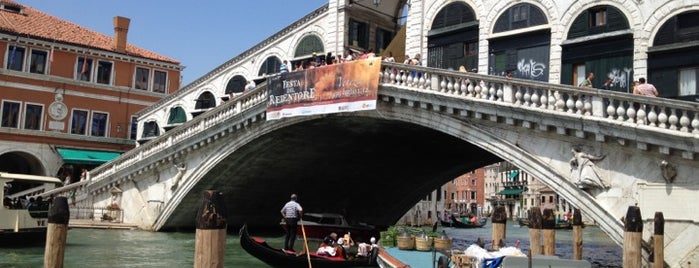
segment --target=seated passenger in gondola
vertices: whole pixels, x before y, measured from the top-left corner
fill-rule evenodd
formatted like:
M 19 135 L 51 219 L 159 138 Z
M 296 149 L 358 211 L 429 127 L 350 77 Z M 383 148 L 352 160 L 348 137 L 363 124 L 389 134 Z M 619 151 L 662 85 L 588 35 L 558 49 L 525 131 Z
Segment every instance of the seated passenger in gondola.
M 469 221 L 470 221 L 471 224 L 477 224 L 478 222 L 478 217 L 474 214 L 472 214 Z
M 375 237 L 371 237 L 370 242 L 370 244 L 364 243 L 363 242 L 358 244 L 358 250 L 357 257 L 368 257 L 370 252 L 374 249 L 373 248 L 377 247 Z
M 337 252 L 336 248 L 336 244 L 337 234 L 335 233 L 331 233 L 331 234 L 325 237 L 319 246 L 319 247 L 316 253 L 319 255 L 326 256 L 336 256 Z

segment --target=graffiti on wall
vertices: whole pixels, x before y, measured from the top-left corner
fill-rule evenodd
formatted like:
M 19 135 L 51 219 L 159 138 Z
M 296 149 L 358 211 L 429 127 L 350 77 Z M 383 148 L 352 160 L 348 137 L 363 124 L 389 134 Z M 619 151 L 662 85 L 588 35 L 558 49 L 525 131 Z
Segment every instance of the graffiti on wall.
M 612 68 L 610 72 L 607 75 L 608 78 L 612 79 L 612 86 L 615 87 L 626 88 L 628 89 L 630 85 L 631 73 L 632 69 L 630 68 L 624 67 L 623 69 L 617 68 Z
M 538 62 L 533 59 L 525 60 L 527 59 L 520 59 L 517 65 L 519 75 L 524 78 L 537 78 L 543 76 L 545 73 L 546 66 L 544 63 Z

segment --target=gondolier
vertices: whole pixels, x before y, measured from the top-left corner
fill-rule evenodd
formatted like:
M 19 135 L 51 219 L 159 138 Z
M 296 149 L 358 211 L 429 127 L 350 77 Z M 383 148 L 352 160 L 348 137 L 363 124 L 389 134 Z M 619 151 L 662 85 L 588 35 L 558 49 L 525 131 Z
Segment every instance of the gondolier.
M 284 220 L 287 224 L 286 233 L 284 244 L 284 249 L 287 250 L 294 251 L 293 247 L 296 238 L 297 224 L 302 215 L 302 209 L 301 205 L 297 201 L 297 194 L 291 194 L 290 201 L 286 203 L 280 211 Z

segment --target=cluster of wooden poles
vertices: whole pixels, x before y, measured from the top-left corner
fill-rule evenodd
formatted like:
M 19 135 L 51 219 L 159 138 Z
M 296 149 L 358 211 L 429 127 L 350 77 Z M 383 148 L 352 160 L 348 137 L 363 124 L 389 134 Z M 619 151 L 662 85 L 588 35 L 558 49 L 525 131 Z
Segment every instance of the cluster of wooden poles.
M 528 256 L 539 255 L 555 255 L 555 232 L 556 218 L 553 209 L 543 209 L 543 215 L 539 207 L 531 207 L 529 215 L 529 221 L 530 251 Z M 642 239 L 643 223 L 639 206 L 630 206 L 624 219 L 623 263 L 623 267 L 642 267 Z M 664 268 L 664 218 L 662 212 L 656 212 L 654 220 L 653 251 L 650 257 L 654 268 Z M 496 206 L 492 218 L 492 233 L 493 249 L 498 250 L 505 245 L 507 215 L 504 206 Z M 584 226 L 579 208 L 575 209 L 572 216 L 573 246 L 573 259 L 582 260 L 582 247 L 583 241 L 582 230 Z
M 227 222 L 225 201 L 221 192 L 206 189 L 203 194 L 200 207 L 195 220 L 196 229 L 195 242 L 194 267 L 223 267 Z M 48 214 L 47 238 L 44 259 L 44 267 L 51 268 L 62 268 L 64 256 L 69 218 L 69 210 L 67 197 L 56 197 Z M 555 216 L 552 209 L 544 209 L 543 214 L 538 207 L 532 207 L 529 214 L 530 257 L 534 255 L 555 255 Z M 639 207 L 635 206 L 630 206 L 624 219 L 625 230 L 623 246 L 623 267 L 642 267 L 642 237 L 643 223 Z M 651 256 L 654 268 L 664 267 L 664 220 L 662 212 L 656 212 L 654 221 L 653 252 Z M 507 215 L 504 206 L 496 206 L 491 220 L 493 228 L 492 233 L 493 249 L 498 250 L 505 245 Z M 575 209 L 572 217 L 573 235 L 573 259 L 582 260 L 582 233 L 583 223 L 579 209 Z
M 194 264 L 194 268 L 224 267 L 224 255 L 227 221 L 225 201 L 221 192 L 210 190 L 206 190 L 203 194 L 201 201 L 201 205 L 197 213 L 195 221 L 196 226 Z M 44 259 L 44 267 L 49 268 L 63 268 L 64 257 L 68 226 L 70 215 L 67 197 L 55 197 L 49 212 L 47 230 L 47 238 L 45 246 Z

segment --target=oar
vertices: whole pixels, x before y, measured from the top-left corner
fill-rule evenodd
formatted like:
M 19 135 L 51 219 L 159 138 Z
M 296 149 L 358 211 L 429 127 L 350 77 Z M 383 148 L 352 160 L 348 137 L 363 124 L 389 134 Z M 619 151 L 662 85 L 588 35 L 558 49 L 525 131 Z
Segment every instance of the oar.
M 310 258 L 310 253 L 306 236 L 305 230 L 302 219 L 300 219 L 300 224 L 304 241 L 304 246 L 305 246 L 308 263 L 308 267 L 311 268 L 312 268 L 312 266 Z

